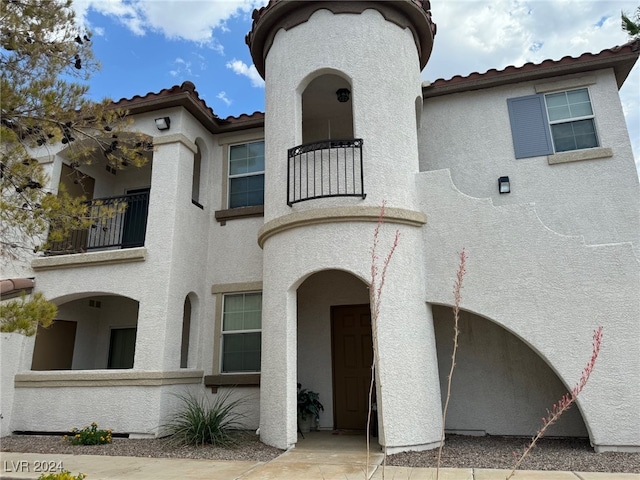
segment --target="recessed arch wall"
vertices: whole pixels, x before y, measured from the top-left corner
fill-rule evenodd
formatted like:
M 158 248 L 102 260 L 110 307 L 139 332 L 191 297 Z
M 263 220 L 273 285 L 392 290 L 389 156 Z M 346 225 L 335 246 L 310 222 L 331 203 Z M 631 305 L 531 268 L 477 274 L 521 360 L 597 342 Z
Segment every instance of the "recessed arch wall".
M 541 426 L 541 419 L 546 413 L 570 388 L 564 384 L 548 363 L 534 348 L 507 329 L 492 320 L 471 312 L 462 310 L 460 316 L 459 327 L 460 335 L 446 424 L 446 430 L 451 433 L 529 436 L 535 434 Z M 439 371 L 443 404 L 453 347 L 453 312 L 450 306 L 432 305 L 438 355 Z M 575 407 L 568 410 L 548 432 L 547 436 L 562 436 L 587 437 L 589 432 L 579 409 Z M 585 363 L 589 354 L 588 349 L 585 353 Z
M 194 154 L 193 165 L 192 188 L 192 200 L 201 205 L 206 205 L 208 192 L 207 192 L 209 169 L 209 151 L 205 141 L 199 137 L 195 141 L 195 143 L 197 150 Z
M 199 300 L 197 294 L 190 292 L 184 299 L 181 340 L 180 361 L 179 368 L 195 368 L 198 360 L 197 341 L 199 326 L 198 318 L 199 312 Z

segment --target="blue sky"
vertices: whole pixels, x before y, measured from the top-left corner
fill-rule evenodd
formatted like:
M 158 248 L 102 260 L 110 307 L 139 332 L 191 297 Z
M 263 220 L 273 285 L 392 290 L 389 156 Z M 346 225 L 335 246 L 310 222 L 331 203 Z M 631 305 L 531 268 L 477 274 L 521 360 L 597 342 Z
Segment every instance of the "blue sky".
M 251 11 L 267 2 L 260 0 L 73 0 L 78 19 L 92 31 L 94 54 L 103 67 L 90 81 L 90 96 L 97 100 L 107 97 L 116 100 L 159 91 L 187 80 L 192 81 L 201 97 L 221 118 L 264 110 L 264 84 L 255 71 L 244 38 L 251 26 Z M 432 0 L 432 13 L 438 29 L 432 56 L 422 75 L 424 80 L 432 80 L 508 66 L 578 55 L 588 51 L 594 53 L 626 42 L 628 38 L 620 27 L 620 12 L 634 13 L 638 0 Z M 622 90 L 621 95 L 637 166 L 640 172 L 640 65 L 636 65 Z

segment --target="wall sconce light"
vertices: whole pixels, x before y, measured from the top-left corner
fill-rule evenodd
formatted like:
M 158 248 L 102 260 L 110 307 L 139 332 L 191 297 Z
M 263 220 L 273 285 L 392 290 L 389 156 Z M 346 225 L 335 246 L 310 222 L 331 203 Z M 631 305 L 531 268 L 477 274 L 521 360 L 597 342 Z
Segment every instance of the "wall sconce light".
M 163 117 L 159 118 L 156 118 L 155 121 L 156 126 L 160 131 L 167 130 L 170 128 L 170 117 Z
M 348 101 L 349 101 L 350 95 L 350 90 L 346 88 L 341 88 L 336 91 L 337 99 L 340 103 L 344 103 Z
M 501 176 L 503 177 L 499 177 L 498 181 L 499 187 L 499 193 L 502 194 L 506 193 L 510 193 L 510 181 L 508 176 Z

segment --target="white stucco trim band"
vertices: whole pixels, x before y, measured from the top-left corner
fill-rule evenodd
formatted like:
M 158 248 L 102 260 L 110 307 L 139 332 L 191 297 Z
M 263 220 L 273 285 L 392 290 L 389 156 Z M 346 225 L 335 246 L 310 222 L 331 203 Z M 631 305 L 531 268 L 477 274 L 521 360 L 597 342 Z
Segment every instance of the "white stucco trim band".
M 613 150 L 610 148 L 592 148 L 590 149 L 580 150 L 558 153 L 547 156 L 548 164 L 550 165 L 573 162 L 579 161 L 609 158 L 613 157 Z
M 134 248 L 84 253 L 55 256 L 35 258 L 31 263 L 32 269 L 38 271 L 65 268 L 69 268 L 85 266 L 92 266 L 106 264 L 112 264 L 142 261 L 146 260 L 147 249 L 143 247 Z
M 15 375 L 15 388 L 39 388 L 62 387 L 103 387 L 126 386 L 154 386 L 184 384 L 201 384 L 204 374 L 203 370 L 185 370 L 176 371 L 107 371 L 103 370 L 95 371 L 75 371 L 29 372 Z
M 196 144 L 187 138 L 184 134 L 180 133 L 172 134 L 154 137 L 153 142 L 154 146 L 162 145 L 164 144 L 179 143 L 185 146 L 195 154 L 197 153 L 197 148 Z
M 380 218 L 380 207 L 351 206 L 348 207 L 324 208 L 301 212 L 297 212 L 274 219 L 265 224 L 258 232 L 258 244 L 262 248 L 269 237 L 281 232 L 299 227 L 320 224 L 344 222 L 378 222 Z M 421 227 L 427 222 L 426 215 L 421 212 L 398 208 L 384 208 L 384 223 L 398 224 Z
M 262 291 L 263 287 L 263 281 L 256 281 L 254 282 L 230 283 L 220 284 L 216 284 L 212 285 L 211 294 L 235 293 L 257 291 Z
M 593 445 L 594 449 L 596 453 L 612 452 L 635 453 L 640 453 L 640 445 Z

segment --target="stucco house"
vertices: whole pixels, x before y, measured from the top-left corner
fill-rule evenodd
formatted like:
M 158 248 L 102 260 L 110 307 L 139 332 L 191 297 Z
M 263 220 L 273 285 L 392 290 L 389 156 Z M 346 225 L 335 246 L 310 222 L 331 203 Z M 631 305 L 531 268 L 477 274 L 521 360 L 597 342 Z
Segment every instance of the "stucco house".
M 157 436 L 160 423 L 176 408 L 176 393 L 191 391 L 210 397 L 229 390 L 247 398 L 247 428 L 259 428 L 263 442 L 285 449 L 296 443 L 296 383 L 318 392 L 325 407 L 319 429 L 363 430 L 372 351 L 369 299 L 370 251 L 381 205 L 387 202 L 379 252 L 389 248 L 397 229 L 401 237 L 387 275 L 377 334 L 380 359 L 376 386 L 380 442 L 390 452 L 434 448 L 440 439 L 442 398 L 451 356 L 453 285 L 459 253 L 464 247 L 468 260 L 462 303 L 461 337 L 447 425 L 449 432 L 476 435 L 531 435 L 547 409 L 576 383 L 590 354 L 593 329 L 603 325 L 604 340 L 595 371 L 576 405 L 549 434 L 590 438 L 595 450 L 640 451 L 640 192 L 631 147 L 618 92 L 640 54 L 639 41 L 594 53 L 428 82 L 420 80 L 437 32 L 425 1 L 272 2 L 256 12 L 247 40 L 256 68 L 265 79 L 266 112 L 219 119 L 190 82 L 115 102 L 131 112 L 134 130 L 146 134 L 154 146 L 146 167 L 116 169 L 100 160 L 75 172 L 68 166 L 64 148 L 39 155 L 54 185 L 73 187 L 75 175 L 81 175 L 97 205 L 127 204 L 125 211 L 58 246 L 52 254 L 35 257 L 18 277 L 35 277 L 35 287 L 60 307 L 55 326 L 9 348 L 10 335 L 3 335 L 3 432 L 58 432 L 93 422 L 132 437 Z

